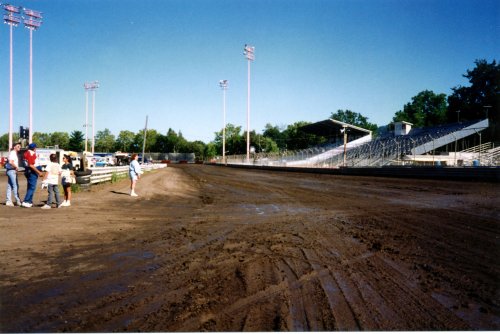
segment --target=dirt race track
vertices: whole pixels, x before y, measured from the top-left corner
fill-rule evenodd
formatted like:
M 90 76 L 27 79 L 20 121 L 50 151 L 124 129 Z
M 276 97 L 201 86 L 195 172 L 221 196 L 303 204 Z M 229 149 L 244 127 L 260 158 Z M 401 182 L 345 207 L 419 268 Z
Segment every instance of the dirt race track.
M 500 188 L 498 184 L 321 175 L 246 170 L 202 165 L 178 165 L 146 174 L 138 183 L 139 199 L 128 196 L 128 180 L 93 187 L 91 191 L 74 194 L 73 207 L 48 210 L 5 207 L 0 204 L 0 330 L 4 332 L 202 331 L 405 330 L 500 330 Z M 0 193 L 3 204 L 6 179 L 4 174 L 0 178 Z M 46 200 L 46 193 L 38 189 L 35 201 Z M 22 196 L 25 192 L 24 176 L 20 175 Z

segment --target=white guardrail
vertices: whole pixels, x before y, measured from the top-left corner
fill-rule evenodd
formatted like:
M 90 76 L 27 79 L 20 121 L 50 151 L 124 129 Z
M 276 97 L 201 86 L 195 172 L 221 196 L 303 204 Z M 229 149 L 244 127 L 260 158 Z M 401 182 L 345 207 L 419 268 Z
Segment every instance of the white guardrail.
M 93 184 L 104 182 L 111 181 L 113 174 L 120 176 L 123 175 L 128 175 L 129 170 L 129 166 L 120 166 L 118 167 L 98 167 L 88 168 L 92 170 L 90 177 L 90 183 Z M 167 167 L 167 164 L 149 164 L 145 165 L 140 165 L 143 172 Z

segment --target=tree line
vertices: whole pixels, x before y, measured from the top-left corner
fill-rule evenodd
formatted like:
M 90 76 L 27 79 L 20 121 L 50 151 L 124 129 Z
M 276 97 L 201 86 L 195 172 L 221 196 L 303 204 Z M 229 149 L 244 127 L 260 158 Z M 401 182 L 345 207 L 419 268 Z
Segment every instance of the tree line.
M 485 118 L 487 113 L 490 120 L 490 127 L 486 134 L 487 140 L 500 141 L 500 129 L 498 125 L 500 118 L 500 65 L 494 60 L 490 63 L 483 59 L 475 61 L 475 68 L 469 70 L 462 76 L 469 80 L 470 86 L 457 86 L 452 88 L 452 94 L 448 96 L 428 90 L 420 92 L 404 105 L 402 110 L 396 111 L 392 119 L 393 122 L 404 121 L 412 123 L 414 127 L 426 127 Z M 256 152 L 279 152 L 285 150 L 297 150 L 324 143 L 330 139 L 304 132 L 301 128 L 310 123 L 299 121 L 290 125 L 282 126 L 267 124 L 260 135 L 254 130 L 250 132 L 250 145 L 254 147 Z M 182 133 L 170 129 L 164 134 L 153 129 L 147 130 L 145 148 L 146 152 L 195 153 L 197 158 L 206 159 L 222 154 L 222 129 L 216 133 L 213 141 L 206 143 L 199 141 L 190 141 L 183 137 Z M 142 152 L 144 134 L 142 129 L 135 133 L 124 129 L 115 137 L 108 128 L 96 133 L 94 152 Z M 74 131 L 70 134 L 63 132 L 43 133 L 37 132 L 33 133 L 33 140 L 39 147 L 56 146 L 73 151 L 84 151 L 84 134 L 80 131 Z M 242 126 L 226 124 L 226 155 L 246 154 L 246 131 L 242 131 Z M 376 134 L 379 125 L 368 122 L 368 118 L 359 113 L 349 110 L 338 110 L 327 117 L 371 130 Z M 7 150 L 8 142 L 8 134 L 4 134 L 0 139 L 0 150 Z M 13 133 L 14 141 L 19 140 L 19 134 Z M 87 145 L 89 151 L 91 144 L 90 139 Z

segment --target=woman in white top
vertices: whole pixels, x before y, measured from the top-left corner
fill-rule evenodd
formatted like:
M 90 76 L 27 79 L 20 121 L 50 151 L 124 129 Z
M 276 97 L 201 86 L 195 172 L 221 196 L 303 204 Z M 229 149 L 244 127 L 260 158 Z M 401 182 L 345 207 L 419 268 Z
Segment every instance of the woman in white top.
M 134 153 L 131 157 L 131 162 L 129 168 L 129 176 L 131 181 L 130 190 L 130 196 L 136 197 L 138 196 L 135 192 L 135 188 L 137 181 L 142 173 L 141 167 L 140 166 L 138 162 L 138 155 Z
M 14 193 L 15 200 L 17 205 L 21 205 L 21 201 L 19 197 L 19 193 L 18 191 L 19 187 L 17 175 L 19 164 L 18 154 L 21 148 L 21 143 L 15 143 L 12 148 L 9 154 L 7 163 L 5 166 L 8 179 L 7 191 L 6 196 L 6 206 L 14 206 L 14 203 L 12 201 L 11 193 Z

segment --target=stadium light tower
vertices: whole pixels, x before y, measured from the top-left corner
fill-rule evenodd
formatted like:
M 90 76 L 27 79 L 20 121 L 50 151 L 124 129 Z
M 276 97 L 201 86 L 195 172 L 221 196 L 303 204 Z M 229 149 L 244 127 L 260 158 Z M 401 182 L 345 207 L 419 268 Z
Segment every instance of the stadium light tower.
M 13 27 L 17 27 L 21 21 L 21 19 L 18 15 L 20 14 L 20 7 L 8 4 L 4 4 L 3 7 L 6 12 L 4 15 L 4 22 L 10 26 L 10 98 L 9 121 L 9 150 L 12 146 L 13 142 Z
M 245 43 L 244 50 L 244 56 L 245 54 L 247 61 L 248 59 L 248 83 L 247 88 L 248 86 L 247 95 L 247 142 L 246 159 L 248 163 L 249 161 L 250 145 L 250 63 L 255 60 L 255 54 L 254 56 L 255 49 L 256 48 Z
M 30 30 L 30 87 L 29 92 L 30 90 L 29 111 L 29 143 L 32 143 L 33 127 L 32 117 L 33 109 L 33 102 L 32 98 L 33 94 L 33 72 L 32 68 L 33 60 L 33 50 L 32 45 L 33 31 L 39 29 L 42 23 L 42 17 L 41 12 L 24 8 L 24 14 L 28 17 L 24 19 L 24 24 L 26 28 Z
M 95 141 L 95 90 L 100 87 L 99 86 L 99 82 L 97 81 L 96 81 L 88 83 L 84 83 L 84 88 L 86 92 L 86 122 L 84 126 L 86 127 L 85 147 L 85 151 L 87 151 L 87 140 L 88 136 L 87 131 L 89 125 L 88 122 L 88 91 L 92 91 L 93 94 L 92 99 L 93 108 L 92 106 L 92 146 L 91 151 L 93 155 L 94 153 Z
M 228 85 L 228 80 L 221 80 L 220 79 L 219 84 L 223 91 L 223 141 L 222 152 L 223 162 L 224 164 L 226 160 L 225 157 L 225 151 L 226 153 L 225 146 L 225 142 L 226 122 L 226 92 Z

